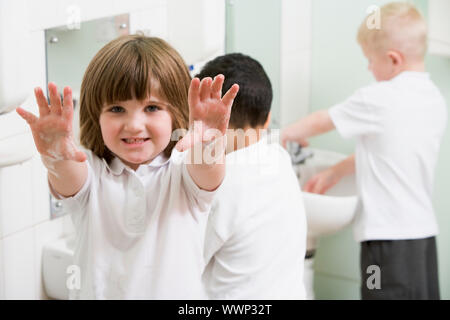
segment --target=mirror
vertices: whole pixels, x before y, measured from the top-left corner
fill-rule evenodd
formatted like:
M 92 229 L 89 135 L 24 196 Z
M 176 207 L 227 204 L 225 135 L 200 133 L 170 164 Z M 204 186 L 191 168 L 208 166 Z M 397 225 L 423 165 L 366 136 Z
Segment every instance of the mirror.
M 89 21 L 81 23 L 77 29 L 71 29 L 68 27 L 60 27 L 45 30 L 46 49 L 47 82 L 54 82 L 61 88 L 64 86 L 71 86 L 75 97 L 79 96 L 82 79 L 85 71 L 90 61 L 101 48 L 110 41 L 120 36 L 129 34 L 129 15 L 125 14 L 112 17 Z

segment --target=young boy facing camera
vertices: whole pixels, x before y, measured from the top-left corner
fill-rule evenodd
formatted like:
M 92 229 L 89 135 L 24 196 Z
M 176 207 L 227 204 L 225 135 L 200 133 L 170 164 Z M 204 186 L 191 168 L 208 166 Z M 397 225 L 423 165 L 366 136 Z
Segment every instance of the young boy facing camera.
M 345 138 L 356 138 L 356 154 L 312 178 L 305 186 L 304 191 L 323 193 L 340 180 L 343 176 L 356 170 L 359 204 L 354 224 L 355 237 L 361 244 L 361 293 L 363 299 L 439 299 L 439 292 L 435 235 L 439 232 L 432 203 L 432 193 L 435 169 L 441 141 L 446 127 L 447 111 L 444 99 L 425 71 L 424 60 L 427 44 L 427 26 L 422 16 L 412 5 L 405 3 L 389 3 L 380 9 L 381 28 L 369 28 L 365 20 L 358 31 L 358 41 L 369 62 L 369 69 L 376 79 L 376 83 L 360 89 L 345 101 L 329 109 L 316 112 L 302 119 L 283 130 L 281 142 L 294 141 L 300 143 L 307 138 L 335 129 Z M 380 286 L 369 286 L 373 270 L 379 270 Z

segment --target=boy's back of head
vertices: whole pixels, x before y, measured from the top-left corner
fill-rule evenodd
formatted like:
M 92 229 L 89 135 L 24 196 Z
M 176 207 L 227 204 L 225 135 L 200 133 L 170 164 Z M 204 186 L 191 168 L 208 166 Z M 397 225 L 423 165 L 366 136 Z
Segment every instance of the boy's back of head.
M 225 78 L 223 86 L 223 92 L 227 92 L 231 86 L 236 82 L 239 86 L 239 91 L 234 101 L 231 113 L 229 127 L 235 129 L 240 129 L 255 128 L 264 126 L 268 118 L 270 111 L 273 94 L 271 83 L 261 64 L 257 61 L 248 56 L 238 53 L 234 53 L 221 56 L 216 58 L 205 65 L 197 77 L 201 79 L 208 77 L 214 78 L 217 74 L 223 74 Z
M 404 2 L 392 2 L 381 7 L 379 13 L 379 25 L 370 22 L 372 15 L 370 15 L 364 20 L 359 29 L 357 39 L 360 45 L 373 52 L 383 53 L 389 50 L 394 50 L 400 52 L 408 62 L 415 62 L 423 60 L 427 50 L 427 28 L 426 21 L 418 10 L 411 4 Z

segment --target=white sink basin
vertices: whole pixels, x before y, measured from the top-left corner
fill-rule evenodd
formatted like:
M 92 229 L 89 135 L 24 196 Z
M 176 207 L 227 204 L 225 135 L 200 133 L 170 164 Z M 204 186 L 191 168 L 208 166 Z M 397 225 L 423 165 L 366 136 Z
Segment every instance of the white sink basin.
M 43 268 L 42 272 L 44 285 L 47 296 L 52 299 L 67 300 L 69 297 L 69 290 L 67 286 L 67 280 L 70 274 L 68 273 L 69 267 L 73 265 L 75 242 L 75 235 L 71 235 L 67 237 L 58 239 L 47 244 L 43 247 L 42 260 Z
M 307 250 L 315 250 L 318 237 L 334 233 L 342 229 L 350 224 L 354 218 L 357 201 L 355 178 L 354 174 L 345 177 L 337 184 L 329 190 L 323 195 L 309 193 L 303 192 L 304 203 L 307 217 L 307 235 L 308 237 Z M 304 164 L 297 165 L 293 166 L 299 178 L 300 185 L 303 187 L 311 177 L 329 167 L 341 161 L 347 157 L 346 155 L 324 150 L 314 149 L 307 149 L 313 153 L 312 157 L 307 159 Z

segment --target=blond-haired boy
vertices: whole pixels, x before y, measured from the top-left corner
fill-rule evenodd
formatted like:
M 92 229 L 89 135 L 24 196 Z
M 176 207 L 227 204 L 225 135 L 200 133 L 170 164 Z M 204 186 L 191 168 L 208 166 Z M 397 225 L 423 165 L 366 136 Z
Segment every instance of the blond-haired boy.
M 356 138 L 355 154 L 333 167 L 312 178 L 304 187 L 304 191 L 319 193 L 324 193 L 345 175 L 356 170 L 359 204 L 354 224 L 355 239 L 361 243 L 361 294 L 363 299 L 439 299 L 439 292 L 435 236 L 439 232 L 432 204 L 432 192 L 435 168 L 440 145 L 447 121 L 447 111 L 444 99 L 425 71 L 424 58 L 427 46 L 427 26 L 421 14 L 411 4 L 399 2 L 386 4 L 380 10 L 379 27 L 366 18 L 358 31 L 358 41 L 369 63 L 369 69 L 376 79 L 376 83 L 360 89 L 345 101 L 329 109 L 316 112 L 284 129 L 282 133 L 282 143 L 293 141 L 303 144 L 306 138 L 335 129 L 345 138 Z M 380 270 L 380 283 L 376 282 L 368 270 Z

